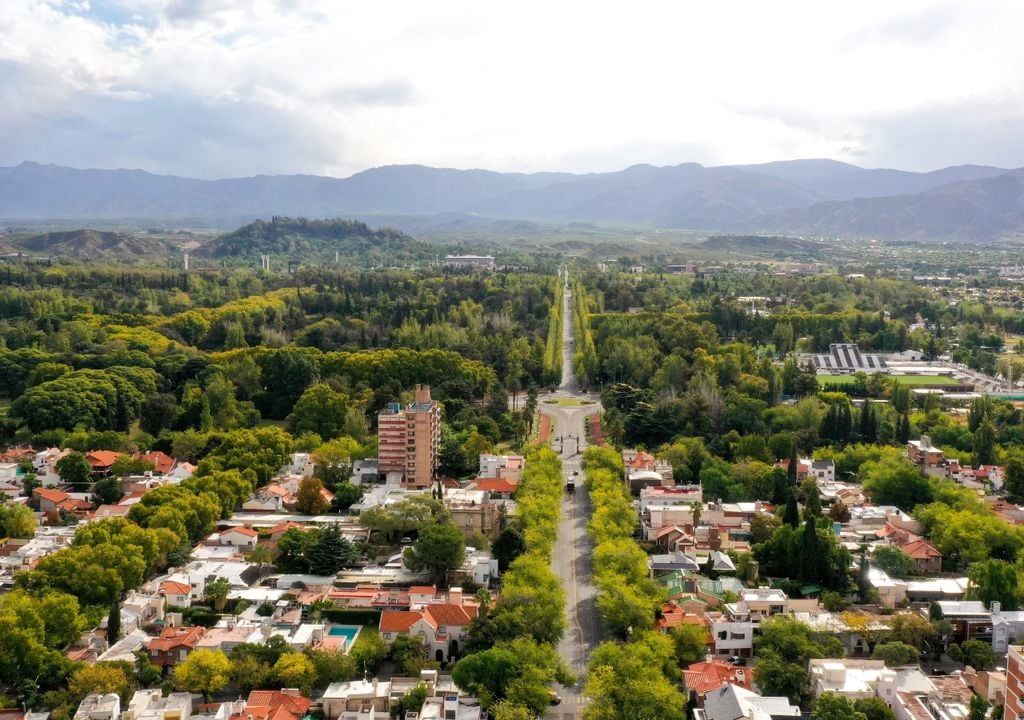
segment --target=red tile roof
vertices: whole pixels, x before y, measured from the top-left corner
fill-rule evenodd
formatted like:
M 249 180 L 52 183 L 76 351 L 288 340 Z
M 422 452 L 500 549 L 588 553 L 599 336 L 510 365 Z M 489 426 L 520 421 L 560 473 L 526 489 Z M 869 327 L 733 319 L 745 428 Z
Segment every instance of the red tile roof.
M 55 504 L 59 504 L 71 498 L 68 494 L 61 491 L 48 488 L 36 487 L 33 492 L 38 497 L 49 501 Z
M 187 595 L 191 593 L 191 587 L 187 584 L 175 581 L 168 581 L 162 581 L 159 587 L 160 591 L 166 594 Z
M 159 637 L 152 639 L 149 644 L 149 650 L 167 652 L 182 647 L 194 649 L 199 640 L 204 636 L 206 630 L 202 627 L 171 627 L 164 630 Z
M 151 462 L 154 466 L 154 472 L 161 474 L 166 474 L 173 468 L 176 462 L 174 458 L 161 451 L 150 451 L 145 453 L 137 452 L 133 455 L 133 459 L 139 459 Z
M 424 618 L 436 627 L 445 626 L 464 626 L 469 625 L 472 619 L 476 614 L 474 606 L 466 606 L 447 603 L 427 605 L 423 611 Z
M 687 689 L 699 695 L 703 695 L 727 684 L 738 685 L 752 691 L 752 670 L 741 667 L 736 667 L 728 663 L 716 660 L 711 660 L 692 664 L 683 672 L 684 683 Z
M 421 613 L 412 611 L 394 611 L 386 610 L 381 613 L 379 628 L 381 632 L 408 632 L 412 626 L 422 618 Z
M 307 527 L 295 521 L 284 521 L 270 528 L 268 533 L 271 535 L 282 534 L 293 528 L 305 531 Z
M 901 549 L 904 553 L 913 559 L 942 558 L 942 554 L 936 547 L 926 540 L 917 540 L 902 546 Z
M 298 720 L 306 715 L 312 701 L 308 698 L 280 691 L 252 691 L 249 696 L 243 713 L 231 715 L 231 720 L 247 720 L 251 718 L 255 720 Z
M 487 492 L 494 492 L 507 494 L 511 494 L 515 493 L 518 487 L 518 482 L 503 478 L 481 478 L 474 481 L 476 489 Z
M 86 453 L 86 458 L 93 468 L 109 468 L 123 454 L 117 452 L 105 450 L 96 450 Z
M 224 531 L 223 535 L 231 532 L 235 532 L 251 537 L 258 537 L 258 532 L 248 527 L 240 526 L 236 526 Z

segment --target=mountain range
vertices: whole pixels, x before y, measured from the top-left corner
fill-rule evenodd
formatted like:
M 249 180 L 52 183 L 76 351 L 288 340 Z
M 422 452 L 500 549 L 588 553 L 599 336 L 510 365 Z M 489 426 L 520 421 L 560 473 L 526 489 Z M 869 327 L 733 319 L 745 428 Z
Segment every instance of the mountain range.
M 661 167 L 637 165 L 616 172 L 575 175 L 566 173 L 504 173 L 482 170 L 459 170 L 410 165 L 378 167 L 342 179 L 308 175 L 261 176 L 209 181 L 153 174 L 140 170 L 82 170 L 28 162 L 0 169 L 0 218 L 11 220 L 108 220 L 143 219 L 167 222 L 226 225 L 277 215 L 317 218 L 354 217 L 370 221 L 375 217 L 410 218 L 445 216 L 445 222 L 481 219 L 592 223 L 701 230 L 890 239 L 985 241 L 1024 233 L 1024 171 L 968 164 L 925 173 L 865 168 L 832 160 L 814 159 L 747 165 L 708 167 L 693 163 Z

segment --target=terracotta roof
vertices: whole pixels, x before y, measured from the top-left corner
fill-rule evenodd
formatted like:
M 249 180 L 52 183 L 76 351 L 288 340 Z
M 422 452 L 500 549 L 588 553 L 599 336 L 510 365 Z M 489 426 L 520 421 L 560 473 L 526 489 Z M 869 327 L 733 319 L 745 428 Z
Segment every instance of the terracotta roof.
M 436 586 L 411 586 L 408 591 L 411 594 L 430 594 L 432 595 L 436 593 Z
M 33 490 L 35 496 L 49 501 L 58 504 L 70 498 L 70 495 L 61 491 L 48 488 L 38 487 Z
M 191 587 L 187 584 L 175 581 L 162 581 L 159 587 L 160 591 L 166 594 L 187 595 L 191 593 Z
M 154 472 L 161 474 L 166 474 L 173 468 L 176 462 L 174 458 L 161 451 L 150 451 L 145 453 L 137 452 L 133 455 L 133 459 L 150 461 L 154 466 Z
M 123 517 L 127 515 L 132 506 L 104 504 L 96 508 L 96 509 L 92 514 L 95 518 L 114 517 Z
M 518 482 L 512 480 L 501 478 L 482 478 L 474 481 L 475 489 L 487 492 L 494 492 L 511 494 L 516 492 L 518 486 Z
M 201 627 L 171 627 L 164 630 L 159 637 L 152 639 L 149 644 L 149 649 L 165 652 L 181 647 L 186 647 L 194 649 L 197 643 L 205 635 L 205 629 Z
M 306 526 L 294 521 L 284 521 L 274 526 L 269 529 L 269 534 L 273 535 L 286 532 L 291 529 L 294 528 L 302 530 L 306 530 Z
M 231 720 L 246 720 L 251 717 L 255 720 L 298 720 L 306 715 L 312 701 L 308 698 L 279 691 L 251 691 L 243 713 L 231 715 Z
M 386 610 L 381 613 L 379 628 L 381 632 L 408 632 L 411 627 L 422 618 L 421 613 L 412 611 L 394 611 Z
M 232 532 L 236 532 L 250 537 L 258 537 L 258 532 L 248 527 L 240 526 L 236 526 L 224 531 L 222 534 L 227 534 Z
M 423 611 L 424 618 L 436 626 L 465 626 L 469 624 L 475 614 L 475 606 L 466 606 L 447 603 L 427 605 Z
M 267 493 L 278 496 L 284 497 L 290 494 L 290 490 L 283 486 L 275 483 L 264 487 L 263 490 Z
M 925 559 L 933 557 L 943 558 L 942 553 L 933 545 L 929 542 L 925 540 L 916 540 L 902 546 L 901 549 L 904 553 L 913 559 Z
M 660 539 L 674 532 L 677 532 L 684 536 L 689 537 L 689 535 L 681 525 L 669 525 L 661 528 L 655 538 Z
M 117 452 L 105 450 L 96 450 L 86 453 L 86 458 L 92 467 L 97 468 L 108 468 L 123 454 Z
M 748 690 L 752 690 L 752 670 L 741 667 L 736 667 L 728 663 L 716 660 L 712 660 L 691 664 L 683 673 L 684 683 L 687 689 L 694 692 L 698 695 L 703 695 L 727 684 L 739 685 Z

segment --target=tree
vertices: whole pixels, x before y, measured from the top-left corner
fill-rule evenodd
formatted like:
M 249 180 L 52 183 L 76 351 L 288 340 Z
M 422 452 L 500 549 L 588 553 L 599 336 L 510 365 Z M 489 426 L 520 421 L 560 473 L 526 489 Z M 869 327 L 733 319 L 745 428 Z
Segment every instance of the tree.
M 878 660 L 883 660 L 888 667 L 897 667 L 905 665 L 915 665 L 919 663 L 920 657 L 920 651 L 915 647 L 899 641 L 890 641 L 876 646 L 871 658 Z
M 102 503 L 109 504 L 114 504 L 118 502 L 123 495 L 119 478 L 114 476 L 101 479 L 94 485 L 94 491 Z
M 310 566 L 307 557 L 307 551 L 316 541 L 316 531 L 293 527 L 288 530 L 278 539 L 277 548 L 277 565 L 282 571 L 299 572 L 306 572 Z
M 707 653 L 708 633 L 702 626 L 692 623 L 682 623 L 671 631 L 670 635 L 674 643 L 675 651 L 679 664 L 685 666 L 703 659 Z
M 162 430 L 166 428 L 173 428 L 178 413 L 177 402 L 173 394 L 158 394 L 146 398 L 141 407 L 139 418 L 139 426 L 142 431 L 154 436 L 159 436 Z
M 769 539 L 776 530 L 782 525 L 782 521 L 776 516 L 763 513 L 759 513 L 754 515 L 750 522 L 750 530 L 753 543 L 758 544 L 764 542 Z
M 796 496 L 795 488 L 791 488 L 787 498 L 783 518 L 783 522 L 793 528 L 799 527 L 800 523 L 800 516 Z
M 1005 463 L 1004 487 L 1010 501 L 1017 503 L 1024 501 L 1024 457 L 1018 452 L 1011 453 Z
M 895 720 L 895 712 L 884 701 L 877 697 L 866 697 L 854 701 L 854 708 L 859 712 L 864 714 L 868 720 Z
M 321 383 L 308 387 L 296 402 L 290 419 L 292 431 L 296 436 L 307 432 L 315 433 L 325 440 L 330 440 L 337 437 L 343 433 L 350 400 L 346 394 L 337 392 L 328 385 Z
M 241 693 L 246 694 L 253 690 L 268 687 L 271 680 L 273 670 L 269 664 L 253 654 L 244 654 L 239 657 L 233 657 L 231 664 L 231 681 Z
M 465 557 L 465 539 L 463 534 L 455 525 L 446 522 L 429 525 L 421 530 L 416 543 L 413 547 L 406 550 L 406 562 L 412 569 L 417 570 L 425 568 L 431 571 L 435 581 L 445 583 L 448 571 L 460 567 Z
M 296 510 L 302 514 L 318 515 L 324 512 L 329 506 L 330 502 L 323 494 L 324 488 L 320 480 L 315 477 L 305 477 L 300 483 L 296 498 Z
M 348 482 L 343 482 L 335 486 L 334 491 L 334 498 L 331 504 L 332 511 L 341 513 L 347 512 L 352 505 L 360 501 L 364 494 L 361 486 Z
M 994 668 L 999 660 L 989 643 L 980 640 L 970 639 L 959 645 L 953 644 L 948 648 L 947 653 L 952 660 L 974 668 L 977 672 Z
M 354 659 L 340 651 L 307 649 L 305 653 L 310 659 L 316 671 L 315 687 L 325 687 L 331 683 L 350 679 L 354 677 L 361 668 L 357 668 Z
M 77 487 L 88 485 L 91 479 L 92 468 L 85 455 L 78 451 L 74 451 L 57 461 L 55 468 L 62 481 L 73 485 Z
M 821 552 L 817 528 L 814 517 L 809 515 L 805 523 L 801 541 L 802 553 L 800 560 L 800 579 L 805 582 L 812 583 L 817 583 L 821 581 L 823 573 Z
M 71 697 L 79 702 L 87 695 L 93 693 L 112 693 L 123 697 L 133 685 L 121 664 L 101 662 L 80 667 L 71 677 L 68 683 L 68 690 Z
M 493 542 L 491 549 L 493 556 L 497 559 L 500 572 L 504 573 L 515 559 L 528 549 L 522 534 L 517 528 L 511 526 L 504 529 Z
M 822 510 L 820 495 L 816 485 L 812 485 L 808 491 L 805 503 L 805 513 L 812 518 L 817 518 L 821 516 Z
M 837 657 L 842 654 L 842 646 L 838 639 L 829 635 L 814 633 L 809 626 L 792 617 L 778 616 L 763 623 L 761 638 L 755 646 L 755 655 L 758 659 L 757 666 L 758 685 L 764 695 L 786 696 L 795 704 L 810 698 L 810 676 L 807 669 L 809 660 L 814 658 Z
M 860 474 L 864 489 L 878 505 L 893 505 L 908 512 L 914 509 L 917 505 L 932 501 L 932 489 L 928 482 L 915 465 L 904 459 L 883 458 L 876 461 L 865 462 L 861 467 Z
M 231 662 L 223 652 L 216 650 L 199 649 L 192 652 L 180 663 L 174 668 L 174 680 L 178 688 L 185 691 L 202 693 L 208 703 L 212 694 L 226 687 L 231 678 Z
M 423 639 L 418 637 L 406 635 L 400 635 L 392 642 L 388 655 L 390 660 L 394 662 L 399 673 L 405 676 L 417 676 L 424 667 L 427 652 Z
M 891 577 L 899 579 L 904 579 L 919 572 L 917 564 L 898 547 L 889 545 L 876 548 L 873 558 L 874 563 L 883 570 Z
M 272 554 L 268 546 L 264 544 L 259 544 L 248 554 L 247 559 L 250 563 L 257 564 L 259 576 L 262 578 L 265 566 L 271 563 L 273 559 Z
M 136 459 L 126 454 L 122 454 L 116 458 L 110 469 L 111 475 L 118 477 L 130 475 L 141 475 L 154 469 L 154 463 L 143 458 Z
M 312 532 L 312 538 L 306 554 L 311 572 L 322 575 L 332 575 L 342 568 L 350 565 L 355 561 L 356 552 L 350 541 L 345 538 L 338 523 L 332 523 Z
M 0 504 L 0 536 L 18 538 L 33 538 L 36 526 L 35 514 L 26 505 L 13 504 Z
M 120 613 L 120 603 L 116 600 L 111 603 L 108 615 L 108 621 L 106 635 L 108 645 L 113 645 L 120 637 L 121 632 Z
M 832 692 L 824 692 L 818 698 L 811 716 L 813 720 L 867 720 L 866 715 L 855 708 L 853 702 L 845 696 Z
M 310 694 L 317 675 L 316 669 L 312 661 L 302 653 L 291 652 L 281 655 L 273 667 L 273 677 L 278 687 L 298 687 L 305 696 Z
M 427 686 L 421 683 L 404 695 L 397 702 L 393 703 L 390 711 L 391 717 L 400 720 L 407 717 L 407 713 L 412 712 L 418 713 L 422 708 L 428 696 L 428 691 Z
M 205 585 L 204 598 L 207 601 L 212 603 L 214 607 L 218 612 L 222 610 L 225 604 L 231 588 L 230 583 L 226 578 L 218 577 Z
M 985 720 L 989 706 L 988 700 L 979 695 L 972 695 L 969 704 L 969 713 L 968 720 Z
M 921 650 L 935 637 L 935 629 L 929 621 L 917 613 L 904 612 L 893 615 L 890 620 L 891 635 L 892 641 L 898 641 Z
M 973 461 L 975 468 L 984 465 L 992 465 L 995 461 L 995 447 L 996 433 L 995 428 L 991 422 L 987 419 L 978 427 L 973 436 Z
M 969 584 L 967 598 L 971 600 L 981 600 L 988 608 L 994 600 L 999 602 L 1002 610 L 1017 610 L 1021 602 L 1022 589 L 1019 582 L 1019 572 L 1014 565 L 1004 560 L 991 559 L 970 565 L 968 573 Z

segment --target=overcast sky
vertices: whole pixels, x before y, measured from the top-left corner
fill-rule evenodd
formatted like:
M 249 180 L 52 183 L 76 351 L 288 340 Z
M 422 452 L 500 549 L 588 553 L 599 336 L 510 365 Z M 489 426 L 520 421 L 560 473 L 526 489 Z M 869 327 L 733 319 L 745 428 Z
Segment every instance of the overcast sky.
M 407 163 L 522 171 L 607 171 L 642 162 L 664 165 L 690 161 L 711 165 L 826 156 L 867 166 L 926 170 L 961 163 L 1024 167 L 1024 42 L 1024 2 L 952 2 L 764 2 L 525 1 L 495 2 L 300 0 L 0 0 L 0 166 L 30 160 L 82 167 L 128 167 L 205 178 L 300 172 L 344 176 L 372 166 Z

